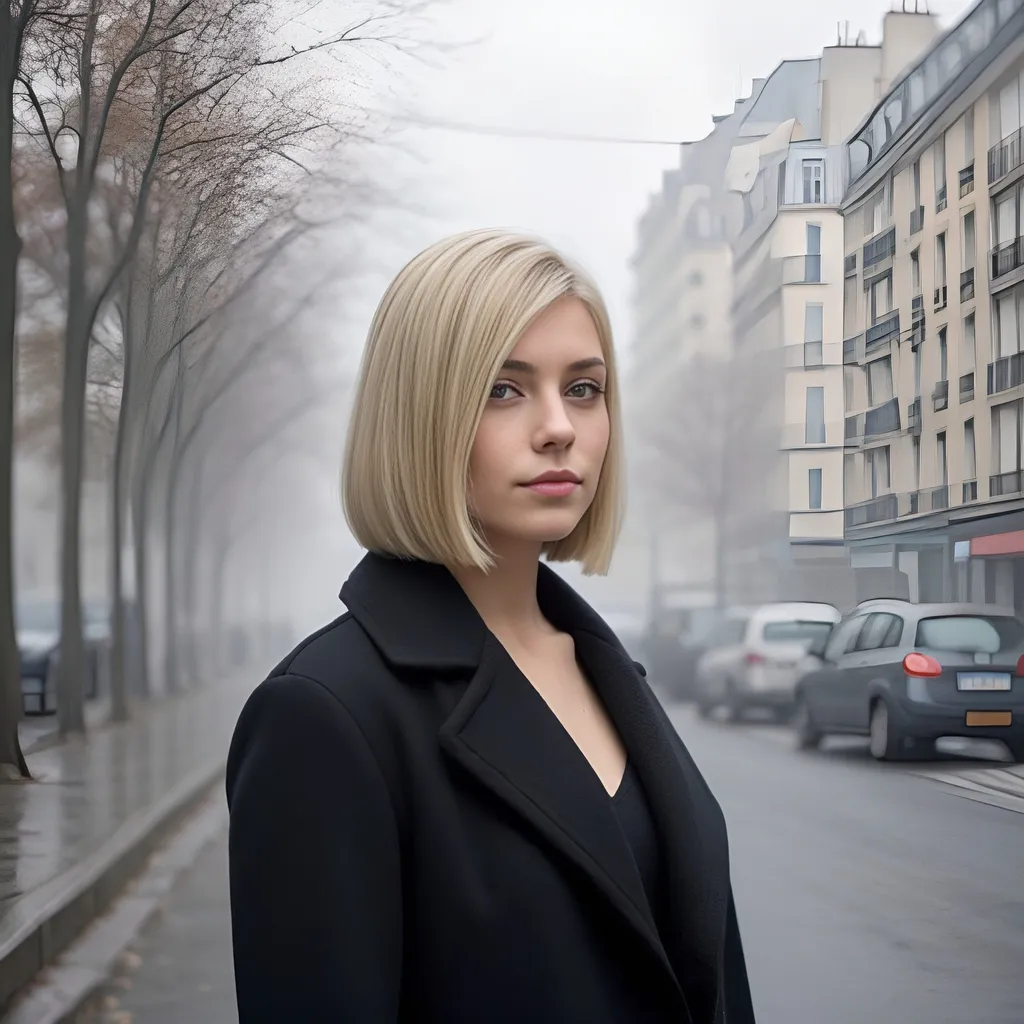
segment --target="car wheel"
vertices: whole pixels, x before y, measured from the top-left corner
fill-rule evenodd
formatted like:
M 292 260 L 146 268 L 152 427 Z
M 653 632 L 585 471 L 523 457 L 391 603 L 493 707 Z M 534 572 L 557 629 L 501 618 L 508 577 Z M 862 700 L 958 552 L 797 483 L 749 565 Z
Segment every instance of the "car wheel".
M 810 707 L 805 697 L 801 694 L 797 699 L 793 718 L 793 722 L 796 738 L 797 748 L 803 750 L 810 750 L 817 749 L 823 739 L 823 735 L 814 722 Z
M 882 761 L 898 760 L 902 752 L 901 739 L 894 727 L 888 707 L 884 700 L 879 698 L 872 703 L 869 724 L 869 747 L 871 755 L 875 760 Z
M 1012 761 L 1018 764 L 1024 764 L 1024 741 L 1020 741 L 1007 744 Z

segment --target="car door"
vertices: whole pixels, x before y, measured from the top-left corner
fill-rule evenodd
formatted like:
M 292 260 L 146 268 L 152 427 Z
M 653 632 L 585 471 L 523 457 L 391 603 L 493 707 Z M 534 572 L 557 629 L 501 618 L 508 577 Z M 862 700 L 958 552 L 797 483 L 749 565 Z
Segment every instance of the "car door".
M 854 645 L 867 616 L 861 614 L 842 621 L 835 627 L 825 647 L 822 657 L 823 665 L 804 684 L 804 689 L 817 725 L 824 729 L 840 727 L 843 719 L 843 705 L 841 693 L 843 662 Z
M 897 616 L 888 612 L 874 612 L 869 614 L 855 641 L 852 649 L 844 658 L 839 687 L 842 706 L 842 723 L 845 728 L 860 731 L 867 729 L 869 700 L 868 695 L 870 684 L 875 677 L 885 642 L 893 628 Z

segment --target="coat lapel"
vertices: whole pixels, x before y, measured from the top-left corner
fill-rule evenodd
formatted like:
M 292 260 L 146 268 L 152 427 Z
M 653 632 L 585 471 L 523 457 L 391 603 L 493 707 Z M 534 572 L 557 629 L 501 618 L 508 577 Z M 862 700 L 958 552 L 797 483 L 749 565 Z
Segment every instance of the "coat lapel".
M 370 555 L 363 559 L 342 590 L 342 598 L 386 659 L 395 667 L 421 673 L 462 674 L 471 682 L 440 730 L 442 749 L 592 883 L 660 962 L 678 989 L 684 987 L 695 1019 L 709 1019 L 714 1011 L 729 894 L 727 849 L 721 811 L 640 672 L 602 620 L 554 573 L 542 564 L 537 595 L 548 620 L 573 636 L 578 656 L 603 701 L 646 788 L 663 846 L 669 907 L 658 934 L 634 863 L 604 787 L 552 712 L 488 630 L 451 574 L 440 566 Z

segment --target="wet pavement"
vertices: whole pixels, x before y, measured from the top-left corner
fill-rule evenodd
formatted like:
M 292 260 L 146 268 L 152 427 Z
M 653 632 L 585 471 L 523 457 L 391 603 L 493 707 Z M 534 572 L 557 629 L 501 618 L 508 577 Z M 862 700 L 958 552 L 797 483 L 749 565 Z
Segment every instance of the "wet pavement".
M 673 717 L 723 806 L 730 825 L 733 874 L 759 1024 L 863 1024 L 867 1021 L 909 1024 L 1021 1024 L 1024 983 L 1024 799 L 998 807 L 962 794 L 975 791 L 948 784 L 947 776 L 1022 780 L 1016 769 L 959 762 L 898 766 L 873 764 L 861 743 L 840 743 L 812 756 L 796 752 L 786 731 L 754 725 L 736 727 L 698 721 L 687 709 L 672 709 Z M 225 841 L 208 848 L 172 890 L 164 913 L 141 937 L 106 994 L 106 1007 L 89 1024 L 235 1024 Z
M 123 825 L 158 802 L 218 756 L 224 756 L 239 710 L 256 676 L 198 690 L 141 711 L 131 723 L 97 729 L 85 739 L 78 738 L 27 755 L 35 781 L 0 785 L 0 947 L 40 909 L 42 886 L 79 869 Z

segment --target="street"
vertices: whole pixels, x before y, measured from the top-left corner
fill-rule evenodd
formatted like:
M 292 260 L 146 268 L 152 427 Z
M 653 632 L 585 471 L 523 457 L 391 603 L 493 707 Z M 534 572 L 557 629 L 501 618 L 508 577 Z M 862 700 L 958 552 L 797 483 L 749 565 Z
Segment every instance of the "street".
M 688 708 L 672 708 L 673 718 L 723 806 L 730 826 L 733 877 L 759 1024 L 1021 1024 L 1024 986 L 1024 784 L 1000 806 L 991 806 L 981 788 L 949 786 L 942 778 L 970 778 L 979 766 L 957 761 L 889 766 L 872 763 L 861 743 L 839 743 L 811 756 L 795 752 L 784 729 L 756 724 L 733 726 L 698 721 Z M 223 837 L 203 852 L 173 891 L 165 912 L 140 940 L 108 992 L 106 1008 L 92 1024 L 228 1024 L 234 1020 L 225 841 Z M 1018 777 L 997 766 L 983 769 L 997 779 Z

